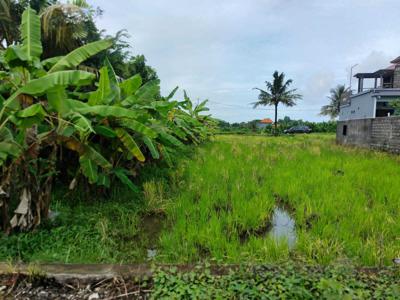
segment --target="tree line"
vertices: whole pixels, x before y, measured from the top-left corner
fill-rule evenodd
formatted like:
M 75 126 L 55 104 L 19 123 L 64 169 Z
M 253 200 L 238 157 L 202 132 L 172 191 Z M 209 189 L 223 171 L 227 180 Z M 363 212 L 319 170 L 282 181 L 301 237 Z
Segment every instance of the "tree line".
M 277 123 L 278 125 L 276 128 L 271 124 L 263 126 L 260 126 L 260 119 L 253 120 L 246 122 L 238 122 L 230 123 L 222 120 L 218 120 L 218 126 L 219 132 L 224 133 L 235 133 L 239 134 L 258 133 L 262 133 L 273 134 L 274 132 L 281 133 L 285 130 L 295 126 L 305 125 L 311 128 L 312 132 L 319 133 L 332 133 L 336 132 L 336 121 L 314 122 L 299 120 L 294 120 L 287 116 L 282 119 L 278 119 Z

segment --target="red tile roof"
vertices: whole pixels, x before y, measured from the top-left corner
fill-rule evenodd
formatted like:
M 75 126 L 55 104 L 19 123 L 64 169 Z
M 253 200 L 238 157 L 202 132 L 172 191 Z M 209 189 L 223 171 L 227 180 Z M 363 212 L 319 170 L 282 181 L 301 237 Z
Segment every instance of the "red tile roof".
M 269 118 L 267 118 L 262 120 L 261 119 L 260 123 L 265 124 L 273 124 L 273 121 Z

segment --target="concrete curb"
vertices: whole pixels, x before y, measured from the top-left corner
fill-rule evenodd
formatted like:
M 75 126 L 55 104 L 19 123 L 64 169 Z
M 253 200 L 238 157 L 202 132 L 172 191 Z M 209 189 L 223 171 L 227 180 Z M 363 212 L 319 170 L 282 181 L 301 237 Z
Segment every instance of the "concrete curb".
M 153 269 L 151 265 L 147 264 L 126 264 L 122 265 L 112 264 L 62 264 L 58 263 L 46 264 L 13 264 L 0 262 L 0 275 L 20 274 L 28 276 L 33 275 L 43 275 L 47 277 L 53 278 L 60 282 L 71 281 L 69 280 L 90 281 L 109 279 L 117 277 L 132 278 L 136 278 L 151 277 L 153 274 Z M 154 265 L 154 268 L 169 269 L 173 267 L 182 272 L 189 272 L 200 267 L 197 265 L 172 265 L 163 264 L 159 265 Z M 211 273 L 221 275 L 228 274 L 230 270 L 238 269 L 239 265 L 234 265 L 226 266 L 210 266 Z
M 99 280 L 108 279 L 120 276 L 127 277 L 138 277 L 151 276 L 152 274 L 151 266 L 142 264 L 134 265 L 95 264 L 9 264 L 0 262 L 0 275 L 19 274 L 26 275 L 28 276 L 34 274 L 40 275 L 42 274 L 48 277 L 54 278 L 58 281 L 64 281 L 74 279 L 86 281 L 87 280 Z

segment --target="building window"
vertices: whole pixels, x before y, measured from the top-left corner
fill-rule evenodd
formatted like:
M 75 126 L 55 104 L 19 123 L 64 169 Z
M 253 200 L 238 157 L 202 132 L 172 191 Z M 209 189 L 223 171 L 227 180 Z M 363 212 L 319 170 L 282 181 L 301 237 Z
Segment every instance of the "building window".
M 344 136 L 348 135 L 347 134 L 347 125 L 343 125 L 342 134 Z

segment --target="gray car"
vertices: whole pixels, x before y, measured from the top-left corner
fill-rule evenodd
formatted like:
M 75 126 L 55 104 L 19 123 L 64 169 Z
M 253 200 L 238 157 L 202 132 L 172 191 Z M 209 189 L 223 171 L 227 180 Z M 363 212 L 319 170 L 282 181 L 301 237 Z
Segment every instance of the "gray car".
M 284 133 L 288 134 L 303 133 L 311 133 L 312 130 L 307 126 L 303 125 L 298 125 L 300 126 L 295 126 L 290 128 L 286 130 L 284 130 Z

